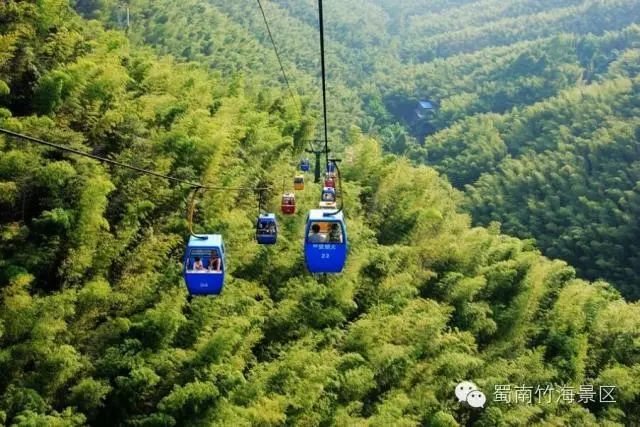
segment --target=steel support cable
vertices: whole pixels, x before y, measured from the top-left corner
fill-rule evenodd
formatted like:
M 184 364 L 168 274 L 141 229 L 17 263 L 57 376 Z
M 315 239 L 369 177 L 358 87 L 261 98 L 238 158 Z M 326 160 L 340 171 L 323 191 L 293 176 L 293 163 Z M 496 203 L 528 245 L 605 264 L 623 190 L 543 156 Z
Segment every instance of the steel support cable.
M 291 87 L 285 70 L 276 44 L 267 19 L 264 9 L 262 5 L 261 0 L 257 0 L 267 31 L 270 40 L 272 45 L 280 67 L 281 72 L 283 76 L 284 80 L 297 112 L 299 117 L 302 118 L 301 110 L 301 106 L 297 100 Z
M 328 134 L 327 102 L 326 87 L 326 74 L 325 51 L 324 26 L 324 22 L 323 5 L 322 0 L 318 0 L 319 22 L 320 43 L 321 61 L 322 94 L 323 110 L 324 137 L 326 162 L 328 166 L 331 161 L 336 169 L 341 200 L 340 207 L 334 212 L 323 214 L 326 216 L 336 215 L 342 211 L 344 207 L 344 201 L 341 182 L 342 181 L 338 164 L 339 160 L 329 159 Z
M 86 157 L 101 162 L 135 171 L 139 173 L 153 176 L 165 179 L 169 181 L 183 184 L 196 189 L 215 191 L 227 190 L 232 191 L 243 191 L 247 190 L 256 191 L 264 191 L 269 189 L 269 187 L 242 187 L 214 186 L 185 180 L 128 164 L 75 149 L 16 132 L 0 128 L 0 133 L 9 136 L 21 139 L 52 148 L 73 154 Z

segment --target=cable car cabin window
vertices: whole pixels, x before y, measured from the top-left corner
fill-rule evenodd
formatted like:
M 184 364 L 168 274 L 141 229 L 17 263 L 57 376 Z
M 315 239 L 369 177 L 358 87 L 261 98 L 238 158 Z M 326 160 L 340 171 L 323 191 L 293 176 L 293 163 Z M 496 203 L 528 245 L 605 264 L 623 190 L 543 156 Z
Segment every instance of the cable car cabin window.
M 328 202 L 335 202 L 335 193 L 334 193 L 330 191 L 324 191 L 322 195 L 322 200 Z
M 295 197 L 292 196 L 288 194 L 287 194 L 283 196 L 282 197 L 282 204 L 285 205 L 295 205 L 296 201 Z
M 282 205 L 291 206 L 295 206 L 295 196 L 292 194 L 284 194 L 282 198 Z
M 342 228 L 339 223 L 325 221 L 323 222 L 313 222 L 309 228 L 309 233 L 307 236 L 307 243 L 325 243 L 340 244 L 344 243 Z
M 295 177 L 294 179 L 294 183 L 297 184 L 303 184 L 304 182 L 304 177 Z
M 191 249 L 185 268 L 187 273 L 219 274 L 222 273 L 222 260 L 217 250 L 203 249 Z
M 276 234 L 276 224 L 274 223 L 267 223 L 259 222 L 258 225 L 257 233 L 261 235 L 272 235 Z
M 256 232 L 258 236 L 275 236 L 277 233 L 277 224 L 275 219 L 275 215 L 271 214 L 267 215 L 262 215 L 258 218 Z

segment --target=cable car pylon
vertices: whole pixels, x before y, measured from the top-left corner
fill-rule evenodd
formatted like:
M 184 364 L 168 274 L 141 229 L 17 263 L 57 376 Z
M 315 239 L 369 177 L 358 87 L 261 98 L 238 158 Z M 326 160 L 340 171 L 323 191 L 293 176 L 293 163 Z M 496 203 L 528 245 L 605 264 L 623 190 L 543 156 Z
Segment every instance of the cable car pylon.
M 331 150 L 327 147 L 320 149 L 315 149 L 314 143 L 324 143 L 324 140 L 308 140 L 309 145 L 312 149 L 305 149 L 305 153 L 314 154 L 315 158 L 314 182 L 319 183 L 321 179 L 321 156 L 324 155 L 326 156 Z

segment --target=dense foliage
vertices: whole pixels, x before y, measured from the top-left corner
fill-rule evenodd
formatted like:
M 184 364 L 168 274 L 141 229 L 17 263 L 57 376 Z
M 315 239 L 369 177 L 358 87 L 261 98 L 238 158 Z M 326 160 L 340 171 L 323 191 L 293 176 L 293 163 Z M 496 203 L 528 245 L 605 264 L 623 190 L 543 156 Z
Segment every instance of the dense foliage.
M 467 206 L 477 222 L 501 221 L 505 232 L 525 238 L 534 237 L 546 255 L 569 261 L 583 278 L 611 280 L 628 298 L 640 298 L 640 263 L 637 258 L 640 230 L 637 225 L 638 171 L 638 58 L 640 10 L 636 2 L 545 2 L 541 1 L 505 2 L 480 1 L 412 20 L 407 44 L 403 44 L 406 60 L 419 62 L 408 65 L 391 77 L 377 76 L 382 82 L 380 98 L 391 114 L 378 115 L 380 123 L 391 123 L 399 116 L 420 142 L 426 134 L 425 143 L 407 144 L 401 132 L 380 132 L 391 135 L 389 149 L 406 153 L 416 161 L 430 164 L 447 175 L 454 186 L 462 189 L 469 184 Z M 421 121 L 407 120 L 420 96 L 437 101 L 438 112 Z
M 542 257 L 531 242 L 502 235 L 498 226 L 471 228 L 469 217 L 458 210 L 465 197 L 431 169 L 383 153 L 379 143 L 350 125 L 333 133 L 345 136 L 344 189 L 351 250 L 345 274 L 320 280 L 304 272 L 300 245 L 305 211 L 316 203 L 320 188 L 312 184 L 300 195 L 301 214 L 282 220 L 279 245 L 263 248 L 252 242 L 256 200 L 251 192 L 208 192 L 198 207 L 198 230 L 222 231 L 227 241 L 230 277 L 221 297 L 187 300 L 180 264 L 187 227 L 184 215 L 189 189 L 158 178 L 106 166 L 4 136 L 0 140 L 0 422 L 7 425 L 140 425 L 415 425 L 640 424 L 640 304 L 625 302 L 609 284 L 579 280 L 571 266 Z M 285 91 L 251 68 L 263 60 L 239 61 L 221 51 L 214 61 L 179 49 L 172 39 L 187 34 L 168 25 L 147 40 L 132 27 L 128 35 L 76 16 L 64 0 L 8 1 L 0 6 L 0 126 L 187 179 L 238 186 L 268 183 L 277 187 L 290 178 L 304 139 L 313 135 L 312 95 L 308 95 L 300 118 Z M 597 197 L 607 196 L 621 213 L 610 221 L 622 234 L 635 232 L 625 209 L 638 209 L 637 189 L 598 186 L 623 180 L 610 164 L 633 153 L 634 108 L 638 107 L 632 55 L 616 64 L 617 76 L 582 91 L 564 92 L 548 102 L 502 116 L 481 114 L 444 132 L 475 132 L 494 161 L 518 185 L 534 189 L 544 171 L 522 180 L 515 162 L 540 160 L 557 179 L 547 183 L 562 189 L 586 186 Z M 481 411 L 460 404 L 452 392 L 458 381 L 472 378 L 490 397 L 496 384 L 616 385 L 616 403 L 545 401 L 531 405 L 490 403 Z M 544 131 L 566 139 L 527 139 L 528 118 L 549 110 L 575 117 L 575 129 L 545 126 Z M 233 25 L 233 13 L 201 5 L 221 27 L 214 38 L 193 39 L 204 48 L 207 40 L 224 45 L 223 32 Z M 75 6 L 88 17 L 112 20 L 109 1 L 76 1 Z M 261 55 L 250 35 L 239 27 L 229 33 L 231 46 Z M 133 1 L 156 23 L 177 22 L 172 8 L 145 9 Z M 349 103 L 341 103 L 336 121 L 349 124 L 365 116 L 364 110 L 349 116 Z M 553 165 L 576 162 L 591 158 L 591 176 Z M 502 180 L 483 176 L 477 188 L 511 190 Z M 611 120 L 602 130 L 592 124 L 606 99 Z M 433 11 L 452 5 L 471 1 L 433 1 Z M 404 21 L 408 11 L 399 7 L 389 19 Z M 507 149 L 521 154 L 505 166 Z M 304 71 L 295 72 L 301 88 L 306 88 Z M 470 193 L 471 200 L 489 198 L 480 190 Z M 187 63 L 166 54 L 193 55 Z M 388 125 L 384 130 L 401 134 L 405 129 Z M 464 139 L 458 145 L 465 156 L 470 149 Z M 607 216 L 598 205 L 588 215 Z M 583 143 L 598 132 L 598 144 Z M 381 9 L 396 2 L 376 0 Z M 279 195 L 273 193 L 269 202 L 274 209 Z M 369 37 L 355 31 L 350 40 Z M 351 89 L 342 96 L 355 100 Z
M 466 204 L 476 221 L 485 225 L 494 220 L 502 222 L 504 231 L 525 238 L 533 237 L 547 256 L 563 258 L 578 268 L 579 274 L 590 279 L 607 278 L 630 299 L 640 298 L 640 269 L 636 241 L 640 241 L 636 207 L 638 175 L 637 87 L 640 10 L 636 1 L 526 0 L 514 2 L 497 1 L 388 2 L 380 1 L 328 2 L 332 52 L 339 57 L 333 67 L 334 79 L 347 82 L 362 100 L 363 117 L 358 124 L 368 132 L 377 133 L 388 151 L 407 154 L 417 162 L 429 164 L 446 174 L 456 188 L 473 185 Z M 297 2 L 278 0 L 279 14 L 291 15 L 313 28 L 312 1 Z M 417 119 L 415 111 L 419 99 L 428 99 L 436 104 L 436 112 Z M 558 178 L 557 173 L 563 167 L 571 177 Z M 286 34 L 287 26 L 283 25 L 279 34 Z
M 534 238 L 546 256 L 563 258 L 576 267 L 581 278 L 610 280 L 628 299 L 640 298 L 640 267 L 633 242 L 640 241 L 634 222 L 634 212 L 616 194 L 634 189 L 638 154 L 629 148 L 626 156 L 607 160 L 607 176 L 590 172 L 588 163 L 566 158 L 567 138 L 555 131 L 545 132 L 538 122 L 548 116 L 547 126 L 572 132 L 587 146 L 602 144 L 599 132 L 572 130 L 576 120 L 610 124 L 623 119 L 632 128 L 633 103 L 614 110 L 605 100 L 593 99 L 589 119 L 569 113 L 558 114 L 556 100 L 564 98 L 567 110 L 584 111 L 577 93 L 595 84 L 599 94 L 618 86 L 620 79 L 634 80 L 639 72 L 640 8 L 636 0 L 467 0 L 413 1 L 359 0 L 346 2 L 326 1 L 331 134 L 335 146 L 341 146 L 354 122 L 368 134 L 376 135 L 388 152 L 407 154 L 415 163 L 431 165 L 446 175 L 456 188 L 475 187 L 465 204 L 478 224 L 487 225 L 492 219 L 501 222 L 505 231 L 523 238 Z M 253 86 L 272 86 L 280 77 L 260 15 L 253 1 L 189 0 L 183 2 L 134 0 L 126 2 L 131 12 L 130 39 L 153 45 L 157 52 L 204 63 L 221 73 L 243 72 Z M 312 0 L 271 0 L 264 5 L 295 89 L 304 95 L 301 99 L 307 114 L 317 116 L 319 98 L 317 87 L 318 51 L 316 1 Z M 521 159 L 528 150 L 567 161 L 578 175 L 586 175 L 595 187 L 567 184 L 539 185 L 534 192 L 524 190 L 519 180 L 504 172 L 510 159 Z M 123 3 L 110 0 L 99 2 L 77 0 L 79 9 L 88 16 L 99 16 L 111 27 L 123 28 Z M 545 157 L 536 156 L 523 166 L 549 183 L 555 181 Z M 421 118 L 416 116 L 417 100 L 430 99 L 437 108 Z M 559 202 L 557 189 L 571 185 L 572 193 Z M 519 125 L 530 129 L 529 134 L 513 135 Z M 634 130 L 628 130 L 625 141 L 637 142 Z M 485 173 L 496 185 L 477 181 Z M 589 213 L 583 213 L 584 200 L 589 200 Z M 573 213 L 558 211 L 558 203 Z

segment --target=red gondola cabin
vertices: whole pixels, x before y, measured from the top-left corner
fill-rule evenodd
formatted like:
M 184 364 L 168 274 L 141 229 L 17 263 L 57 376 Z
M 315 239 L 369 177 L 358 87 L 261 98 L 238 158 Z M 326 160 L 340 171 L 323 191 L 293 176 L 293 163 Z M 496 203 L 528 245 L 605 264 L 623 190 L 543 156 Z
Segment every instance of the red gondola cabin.
M 335 182 L 334 178 L 326 177 L 324 183 L 324 187 L 331 188 L 335 188 Z
M 295 214 L 296 206 L 295 195 L 292 193 L 285 193 L 282 197 L 281 210 L 283 215 L 291 215 Z

